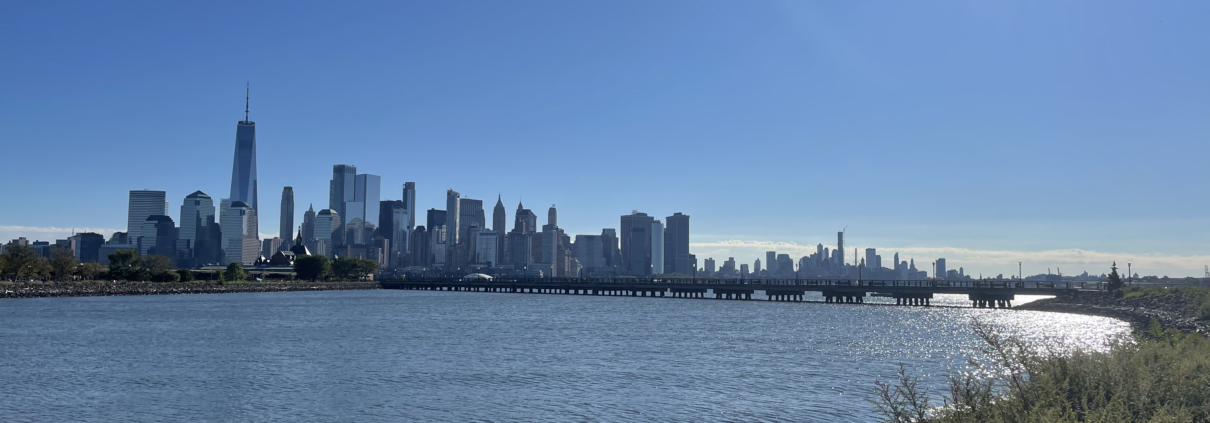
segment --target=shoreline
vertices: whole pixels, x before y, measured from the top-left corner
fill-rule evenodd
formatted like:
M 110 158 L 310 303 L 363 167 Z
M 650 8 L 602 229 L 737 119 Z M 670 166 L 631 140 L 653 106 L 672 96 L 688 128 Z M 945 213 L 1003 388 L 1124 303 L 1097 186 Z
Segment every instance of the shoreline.
M 85 282 L 47 283 L 0 283 L 0 299 L 77 297 L 161 295 L 278 292 L 352 290 L 363 290 L 380 289 L 379 282 L 312 282 L 230 283 L 222 284 L 207 282 L 170 282 L 166 283 L 142 282 L 83 281 Z
M 1183 304 L 1169 304 L 1161 299 L 1153 299 L 1145 304 L 1127 304 L 1112 297 L 1109 293 L 1098 292 L 1096 293 L 1077 293 L 1073 295 L 1043 299 L 1015 306 L 1016 310 L 1039 311 L 1088 315 L 1113 318 L 1129 323 L 1133 332 L 1146 331 L 1153 318 L 1164 328 L 1171 328 L 1187 333 L 1196 333 L 1210 337 L 1210 322 L 1200 321 L 1182 316 L 1176 311 L 1182 308 Z

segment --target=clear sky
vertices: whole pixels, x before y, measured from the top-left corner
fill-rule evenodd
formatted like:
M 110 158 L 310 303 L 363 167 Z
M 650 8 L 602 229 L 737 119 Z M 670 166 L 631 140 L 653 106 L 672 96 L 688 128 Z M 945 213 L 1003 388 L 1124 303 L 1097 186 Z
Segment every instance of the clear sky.
M 228 195 L 236 122 L 243 118 L 245 81 L 251 83 L 251 119 L 257 122 L 261 233 L 275 234 L 281 186 L 294 186 L 299 217 L 309 203 L 325 208 L 332 164 L 344 163 L 383 177 L 383 199 L 399 199 L 403 181 L 416 181 L 420 208 L 442 208 L 447 187 L 492 205 L 501 193 L 511 216 L 520 199 L 540 216 L 555 203 L 568 233 L 598 233 L 635 208 L 653 215 L 690 214 L 694 254 L 749 263 L 771 247 L 795 255 L 807 245 L 835 245 L 835 232 L 848 225 L 848 247 L 877 247 L 887 262 L 894 251 L 926 263 L 940 256 L 972 273 L 1014 273 L 1021 259 L 1027 274 L 1063 266 L 1063 273 L 1106 272 L 1111 261 L 1132 261 L 1140 274 L 1199 275 L 1210 261 L 1210 170 L 1210 1 L 863 2 L 662 0 L 658 1 L 389 2 L 370 4 L 279 2 L 20 2 L 7 4 L 0 16 L 0 140 L 7 183 L 0 185 L 0 237 L 60 238 L 73 227 L 124 230 L 129 189 L 166 189 L 175 220 L 183 197 L 197 189 L 219 198 Z

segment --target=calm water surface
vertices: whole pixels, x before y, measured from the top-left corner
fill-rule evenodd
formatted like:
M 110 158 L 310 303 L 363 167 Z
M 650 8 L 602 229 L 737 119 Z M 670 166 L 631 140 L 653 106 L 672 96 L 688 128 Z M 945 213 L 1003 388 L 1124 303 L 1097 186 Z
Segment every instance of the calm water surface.
M 0 421 L 447 421 L 451 422 L 576 421 L 872 421 L 875 417 L 869 399 L 874 380 L 890 378 L 902 361 L 934 387 L 942 387 L 947 369 L 959 370 L 978 347 L 968 323 L 976 315 L 1030 336 L 1062 338 L 1068 345 L 1100 348 L 1106 338 L 1128 332 L 1127 324 L 1105 318 L 1017 311 L 705 300 L 383 290 L 283 293 L 0 300 Z M 970 304 L 956 296 L 933 303 Z

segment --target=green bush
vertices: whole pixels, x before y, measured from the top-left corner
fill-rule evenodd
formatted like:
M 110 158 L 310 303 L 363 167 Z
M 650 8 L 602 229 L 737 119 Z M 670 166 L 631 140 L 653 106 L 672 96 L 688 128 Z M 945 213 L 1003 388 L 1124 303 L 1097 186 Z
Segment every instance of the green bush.
M 1115 341 L 1104 352 L 1076 351 L 1068 353 L 1051 351 L 1012 336 L 1003 336 L 986 323 L 976 322 L 972 325 L 985 344 L 986 361 L 972 361 L 970 372 L 960 376 L 951 376 L 948 394 L 943 397 L 943 407 L 930 409 L 927 395 L 913 395 L 915 379 L 902 372 L 893 384 L 876 383 L 874 402 L 887 422 L 1202 422 L 1210 421 L 1210 341 L 1202 337 L 1163 329 L 1156 324 L 1138 335 L 1135 342 Z M 920 415 L 919 409 L 930 411 Z

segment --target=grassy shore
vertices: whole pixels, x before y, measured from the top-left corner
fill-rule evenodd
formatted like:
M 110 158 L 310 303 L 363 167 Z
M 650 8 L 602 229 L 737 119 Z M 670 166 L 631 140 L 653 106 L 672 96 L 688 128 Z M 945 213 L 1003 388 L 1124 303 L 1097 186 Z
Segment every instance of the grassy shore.
M 1061 351 L 1003 334 L 986 322 L 973 322 L 974 331 L 984 340 L 984 360 L 972 362 L 964 375 L 951 375 L 949 387 L 938 397 L 917 387 L 917 379 L 902 369 L 897 380 L 876 384 L 874 404 L 889 422 L 1210 422 L 1210 343 L 1202 331 L 1207 323 L 1210 292 L 1199 288 L 1128 288 L 1119 294 L 1077 294 L 1040 303 L 1035 309 L 1125 317 L 1135 323 L 1132 337 L 1113 341 L 1104 351 Z M 1179 327 L 1166 327 L 1160 320 L 1177 323 Z M 1143 325 L 1136 322 L 1141 318 L 1147 319 Z
M 0 298 L 26 298 L 136 295 L 190 294 L 252 292 L 274 292 L 379 289 L 379 282 L 355 281 L 308 282 L 304 281 L 293 281 L 253 282 L 245 281 L 220 283 L 213 281 L 171 282 L 94 281 L 74 281 L 70 282 L 0 282 Z

